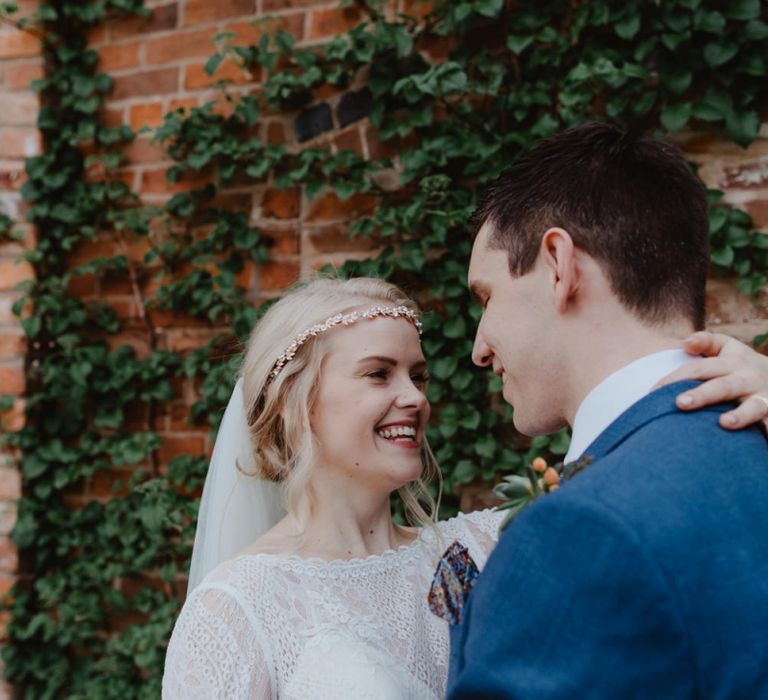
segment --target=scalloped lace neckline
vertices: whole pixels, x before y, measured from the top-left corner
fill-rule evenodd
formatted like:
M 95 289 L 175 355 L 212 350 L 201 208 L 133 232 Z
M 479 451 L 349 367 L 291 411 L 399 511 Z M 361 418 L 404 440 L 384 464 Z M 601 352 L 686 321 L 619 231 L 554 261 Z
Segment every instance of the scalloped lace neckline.
M 320 557 L 307 557 L 297 554 L 285 554 L 262 552 L 239 555 L 235 560 L 260 560 L 274 563 L 280 566 L 284 565 L 293 568 L 323 568 L 337 570 L 343 570 L 371 566 L 382 566 L 399 562 L 434 537 L 429 528 L 423 527 L 418 529 L 416 537 L 410 543 L 401 545 L 396 548 L 390 548 L 379 554 L 374 554 L 363 557 L 324 559 Z

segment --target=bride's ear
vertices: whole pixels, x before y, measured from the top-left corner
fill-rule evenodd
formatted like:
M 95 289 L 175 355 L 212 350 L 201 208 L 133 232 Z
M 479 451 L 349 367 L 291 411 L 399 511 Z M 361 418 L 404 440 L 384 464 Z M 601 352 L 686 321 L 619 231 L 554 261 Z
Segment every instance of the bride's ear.
M 577 292 L 579 284 L 579 272 L 573 240 L 567 231 L 558 227 L 552 227 L 546 231 L 542 239 L 540 249 L 540 256 L 548 275 L 556 308 L 558 312 L 562 313 L 566 311 L 569 303 Z

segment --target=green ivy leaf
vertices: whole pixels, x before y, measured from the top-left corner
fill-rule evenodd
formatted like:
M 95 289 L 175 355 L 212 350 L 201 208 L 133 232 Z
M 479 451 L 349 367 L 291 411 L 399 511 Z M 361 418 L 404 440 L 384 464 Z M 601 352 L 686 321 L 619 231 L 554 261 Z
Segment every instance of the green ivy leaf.
M 691 116 L 692 110 L 692 106 L 690 102 L 676 103 L 678 104 L 667 105 L 661 110 L 660 119 L 664 127 L 669 131 L 674 133 L 687 124 Z
M 641 19 L 639 15 L 634 13 L 629 13 L 626 17 L 615 25 L 614 29 L 617 35 L 621 38 L 628 41 L 633 39 L 639 31 L 641 26 Z
M 728 18 L 739 20 L 749 20 L 756 19 L 760 16 L 761 8 L 761 4 L 760 0 L 729 0 L 725 13 Z
M 704 59 L 710 67 L 716 68 L 723 65 L 732 59 L 738 53 L 739 47 L 737 43 L 713 43 L 706 44 L 703 51 Z

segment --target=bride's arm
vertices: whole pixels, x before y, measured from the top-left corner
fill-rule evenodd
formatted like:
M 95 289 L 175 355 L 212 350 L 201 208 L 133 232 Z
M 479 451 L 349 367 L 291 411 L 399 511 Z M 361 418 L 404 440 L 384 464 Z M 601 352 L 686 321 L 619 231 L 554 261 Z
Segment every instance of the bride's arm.
M 265 655 L 243 609 L 233 596 L 221 590 L 213 588 L 196 592 L 187 600 L 177 621 L 167 651 L 162 687 L 162 700 L 259 700 L 272 698 L 269 667 L 265 660 Z
M 691 410 L 719 402 L 737 400 L 741 403 L 739 407 L 721 415 L 720 424 L 723 428 L 736 430 L 761 421 L 768 431 L 768 357 L 762 355 L 729 336 L 706 332 L 698 332 L 687 339 L 684 345 L 686 351 L 695 355 L 702 355 L 703 359 L 694 361 L 665 377 L 659 384 L 666 384 L 683 380 L 701 380 L 705 382 L 698 387 L 683 393 L 677 397 L 678 407 L 683 410 Z

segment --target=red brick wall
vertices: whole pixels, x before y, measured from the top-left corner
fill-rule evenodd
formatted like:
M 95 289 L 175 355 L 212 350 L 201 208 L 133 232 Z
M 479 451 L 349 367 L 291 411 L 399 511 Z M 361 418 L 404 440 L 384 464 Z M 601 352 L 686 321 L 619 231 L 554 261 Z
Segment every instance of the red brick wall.
M 0 80 L 3 107 L 0 111 L 0 210 L 21 224 L 24 218 L 24 210 L 19 191 L 24 180 L 24 158 L 39 152 L 40 140 L 36 125 L 38 106 L 37 96 L 29 89 L 29 81 L 42 76 L 42 61 L 38 39 L 7 25 L 0 29 Z M 30 278 L 34 271 L 21 258 L 26 247 L 34 245 L 34 233 L 30 227 L 16 224 L 15 230 L 26 231 L 23 240 L 17 242 L 0 239 L 0 394 L 10 394 L 16 397 L 13 408 L 0 416 L 2 427 L 13 430 L 23 426 L 24 363 L 25 341 L 18 319 L 10 310 L 17 297 L 16 284 Z M 16 547 L 9 535 L 16 518 L 15 498 L 20 497 L 20 475 L 13 454 L 0 444 L 0 596 L 4 595 L 15 581 L 18 563 Z M 10 697 L 10 688 L 0 680 L 0 698 Z

